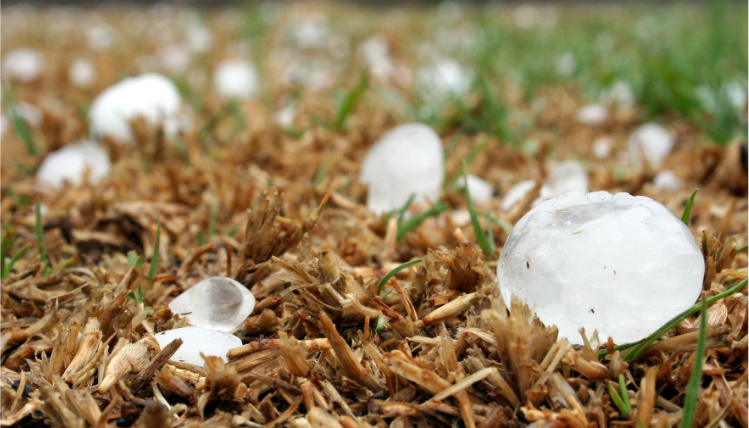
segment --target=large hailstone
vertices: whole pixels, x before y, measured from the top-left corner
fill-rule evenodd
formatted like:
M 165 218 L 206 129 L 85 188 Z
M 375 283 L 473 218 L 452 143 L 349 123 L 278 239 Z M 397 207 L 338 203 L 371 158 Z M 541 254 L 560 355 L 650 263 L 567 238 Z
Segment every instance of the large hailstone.
M 369 185 L 367 205 L 368 209 L 378 214 L 392 211 L 402 207 L 412 194 L 416 196 L 415 202 L 424 202 L 425 198 L 434 201 L 438 200 L 444 177 L 444 156 L 440 137 L 429 126 L 419 123 L 399 125 L 381 137 L 370 150 L 365 157 L 360 175 L 360 181 Z
M 2 62 L 2 73 L 4 78 L 25 82 L 35 81 L 41 73 L 44 63 L 44 58 L 37 50 L 29 48 L 20 48 L 11 51 L 4 55 Z
M 170 137 L 175 136 L 180 126 L 179 112 L 181 100 L 177 87 L 167 78 L 159 74 L 149 73 L 134 77 L 125 79 L 103 91 L 94 101 L 89 112 L 90 127 L 93 134 L 98 137 L 111 137 L 117 142 L 124 143 L 130 141 L 133 137 L 130 122 L 140 117 L 144 118 L 151 126 L 163 126 L 166 135 Z
M 704 260 L 689 229 L 663 205 L 649 198 L 621 193 L 596 192 L 587 194 L 569 193 L 540 204 L 525 215 L 515 226 L 500 256 L 497 269 L 498 282 L 503 299 L 508 306 L 513 295 L 535 308 L 540 319 L 547 325 L 556 324 L 561 336 L 579 343 L 579 328 L 584 327 L 589 336 L 596 329 L 602 339 L 611 336 L 618 343 L 632 342 L 644 338 L 676 315 L 693 305 L 701 292 L 704 270 Z
M 212 277 L 203 280 L 194 285 L 174 299 L 169 303 L 169 307 L 172 312 L 186 318 L 193 326 L 226 332 L 236 329 L 252 312 L 255 305 L 255 298 L 249 290 L 237 281 L 226 277 Z
M 418 70 L 416 77 L 417 85 L 427 96 L 439 98 L 464 98 L 468 93 L 473 81 L 473 77 L 472 73 L 458 62 L 452 59 L 442 58 L 433 63 Z
M 214 84 L 218 93 L 225 97 L 230 98 L 250 99 L 256 97 L 259 90 L 258 75 L 256 70 L 250 63 L 239 60 L 226 60 L 218 65 L 214 72 Z
M 69 145 L 50 153 L 45 157 L 36 174 L 36 186 L 57 189 L 62 187 L 66 181 L 74 185 L 79 185 L 83 180 L 87 170 L 89 174 L 88 179 L 89 184 L 94 185 L 109 174 L 111 168 L 108 153 L 95 143 L 90 141 L 84 141 Z
M 631 161 L 633 165 L 637 167 L 641 166 L 643 158 L 651 168 L 657 169 L 661 166 L 672 149 L 674 144 L 674 139 L 670 133 L 662 126 L 656 123 L 647 123 L 638 128 L 630 137 L 628 141 L 628 147 Z
M 237 337 L 225 332 L 196 327 L 185 327 L 161 332 L 154 335 L 157 342 L 162 349 L 175 339 L 182 339 L 183 343 L 172 356 L 171 360 L 190 364 L 198 366 L 204 366 L 204 361 L 200 354 L 207 356 L 214 356 L 221 357 L 226 363 L 227 359 L 227 354 L 230 349 L 238 347 L 242 345 L 242 341 Z

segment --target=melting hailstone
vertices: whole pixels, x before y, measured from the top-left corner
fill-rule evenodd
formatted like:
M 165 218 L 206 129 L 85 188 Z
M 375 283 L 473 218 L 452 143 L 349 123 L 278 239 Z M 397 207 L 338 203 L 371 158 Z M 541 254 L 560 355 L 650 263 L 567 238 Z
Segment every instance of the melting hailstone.
M 200 354 L 202 353 L 207 356 L 218 356 L 227 362 L 227 352 L 231 349 L 242 345 L 242 341 L 237 337 L 225 332 L 196 327 L 185 327 L 161 332 L 153 335 L 162 349 L 175 339 L 182 339 L 183 343 L 171 358 L 171 360 L 190 364 L 198 366 L 204 366 L 204 361 Z
M 651 168 L 659 168 L 663 163 L 673 147 L 674 140 L 670 133 L 662 126 L 655 123 L 647 123 L 638 128 L 630 137 L 628 141 L 629 154 L 633 165 L 637 167 L 641 166 L 643 158 Z
M 88 170 L 88 183 L 94 185 L 110 173 L 110 162 L 109 155 L 96 143 L 89 141 L 84 141 L 68 145 L 56 151 L 47 154 L 36 173 L 36 186 L 57 189 L 62 187 L 66 181 L 74 185 L 81 184 Z
M 418 70 L 416 78 L 419 89 L 429 98 L 454 98 L 459 99 L 465 97 L 469 92 L 473 79 L 473 74 L 457 61 L 447 58 L 442 58 L 429 65 Z
M 30 82 L 37 79 L 41 73 L 44 63 L 44 59 L 41 53 L 34 49 L 28 48 L 20 48 L 11 51 L 5 54 L 2 61 L 2 73 L 4 78 L 25 82 Z
M 255 305 L 255 298 L 249 290 L 237 281 L 226 277 L 212 277 L 203 280 L 194 285 L 171 301 L 169 307 L 172 312 L 186 318 L 193 326 L 227 332 L 237 328 L 252 312 Z
M 603 104 L 590 104 L 579 108 L 576 113 L 576 117 L 577 121 L 583 124 L 596 124 L 604 122 L 608 117 L 608 108 Z
M 478 176 L 471 174 L 467 174 L 468 189 L 470 192 L 473 202 L 478 203 L 483 203 L 491 200 L 494 192 L 492 186 L 487 182 Z M 456 186 L 461 189 L 465 187 L 466 178 L 461 175 L 456 180 Z
M 534 206 L 545 200 L 556 197 L 568 192 L 587 192 L 589 184 L 587 174 L 585 170 L 581 164 L 573 160 L 567 160 L 558 164 L 549 172 L 543 185 L 540 190 L 540 194 L 538 199 L 534 201 Z
M 240 60 L 226 60 L 219 64 L 214 71 L 214 84 L 217 92 L 224 97 L 231 98 L 250 99 L 256 96 L 259 90 L 258 76 L 256 70 L 250 63 Z
M 535 181 L 531 180 L 525 180 L 517 183 L 511 187 L 505 195 L 502 201 L 501 208 L 504 211 L 508 211 L 525 197 L 527 193 L 531 191 L 535 186 Z
M 701 291 L 704 271 L 704 260 L 689 229 L 663 205 L 649 198 L 621 193 L 596 192 L 587 194 L 569 193 L 542 203 L 527 213 L 515 226 L 500 256 L 497 269 L 498 282 L 503 299 L 508 306 L 514 294 L 534 309 L 544 324 L 558 326 L 560 335 L 576 343 L 580 341 L 579 328 L 584 327 L 588 336 L 597 330 L 602 340 L 610 336 L 618 343 L 632 342 L 644 338 L 670 319 L 694 304 Z
M 440 137 L 429 126 L 419 123 L 399 125 L 385 134 L 373 146 L 365 157 L 360 174 L 360 181 L 369 185 L 367 208 L 378 214 L 389 212 L 401 208 L 412 194 L 416 195 L 415 202 L 424 202 L 425 198 L 434 201 L 438 200 L 444 177 L 444 157 Z

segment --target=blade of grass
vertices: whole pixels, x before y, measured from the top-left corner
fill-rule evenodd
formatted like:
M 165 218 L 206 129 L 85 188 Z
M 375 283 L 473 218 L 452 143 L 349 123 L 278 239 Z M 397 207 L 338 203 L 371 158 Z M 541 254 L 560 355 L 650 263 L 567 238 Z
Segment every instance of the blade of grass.
M 37 243 L 38 253 L 39 251 L 40 263 L 44 266 L 41 274 L 46 275 L 49 269 L 47 255 L 44 240 L 44 234 L 41 216 L 41 210 L 39 201 L 37 200 L 35 204 L 35 228 Z
M 159 257 L 160 241 L 160 231 L 161 227 L 160 218 L 160 214 L 157 218 L 157 229 L 156 233 L 155 240 L 151 262 L 147 279 L 147 284 L 150 286 L 155 275 Z
M 208 231 L 208 235 L 209 241 L 215 234 L 218 210 L 218 202 L 214 202 L 211 206 L 211 212 L 209 220 Z
M 620 374 L 618 378 L 621 396 L 622 401 L 624 406 L 623 411 L 625 412 L 621 415 L 625 418 L 627 418 L 631 410 L 631 404 L 627 390 L 625 380 L 623 374 Z
M 21 115 L 15 106 L 12 106 L 7 109 L 9 118 L 17 135 L 21 138 L 28 153 L 32 155 L 37 155 L 38 151 L 34 137 L 33 137 L 26 121 Z
M 313 185 L 314 187 L 318 187 L 322 182 L 326 175 L 328 168 L 328 162 L 327 160 L 323 160 L 320 164 L 315 174 L 313 181 Z
M 494 217 L 488 211 L 487 213 L 479 212 L 478 214 L 493 223 L 494 223 L 499 226 L 509 235 L 512 231 L 512 227 L 502 220 Z
M 357 84 L 348 92 L 339 105 L 334 123 L 336 129 L 341 129 L 347 118 L 353 110 L 365 92 L 369 85 L 369 79 L 366 73 L 361 75 L 361 77 Z
M 397 240 L 398 242 L 402 241 L 408 233 L 417 227 L 422 222 L 428 218 L 435 215 L 448 210 L 449 206 L 441 201 L 427 210 L 414 215 L 412 218 L 405 222 L 401 222 L 402 218 L 402 213 L 399 219 L 397 234 Z
M 614 386 L 610 383 L 608 383 L 608 389 L 609 395 L 614 404 L 618 410 L 623 419 L 628 416 L 624 414 L 629 412 L 626 411 L 625 405 L 619 393 Z
M 467 204 L 474 232 L 479 245 L 486 255 L 493 257 L 496 255 L 496 248 L 493 241 L 489 239 L 482 229 L 478 217 L 478 213 L 473 203 L 468 186 L 467 173 L 466 174 L 465 162 L 463 168 L 463 178 L 465 185 L 464 189 L 467 201 Z
M 384 286 L 394 276 L 401 271 L 422 261 L 422 258 L 418 258 L 405 263 L 398 266 L 389 272 L 379 281 L 378 285 L 380 289 L 380 296 L 382 299 L 386 295 Z M 383 315 L 379 315 L 377 325 L 375 331 L 379 334 L 384 330 L 385 326 L 385 318 Z
M 3 257 L 2 275 L 1 279 L 7 279 L 12 271 L 14 265 L 17 261 L 30 247 L 29 245 L 26 245 L 19 250 L 19 251 L 15 253 L 13 257 L 6 260 Z
M 737 249 L 737 253 L 744 252 L 742 251 L 747 251 L 748 246 L 746 243 L 745 245 Z
M 688 200 L 681 218 L 685 225 L 689 226 L 690 221 L 691 217 L 691 211 L 694 200 L 699 189 L 695 189 Z
M 242 115 L 241 107 L 237 98 L 232 98 L 229 103 L 230 110 L 238 129 L 243 130 L 246 125 L 244 119 Z
M 707 331 L 707 317 L 706 315 L 707 305 L 705 300 L 700 306 L 701 320 L 699 336 L 697 344 L 697 348 L 694 355 L 695 359 L 694 364 L 688 385 L 687 390 L 682 418 L 680 428 L 691 428 L 693 424 L 699 396 L 699 391 L 701 382 L 703 361 Z

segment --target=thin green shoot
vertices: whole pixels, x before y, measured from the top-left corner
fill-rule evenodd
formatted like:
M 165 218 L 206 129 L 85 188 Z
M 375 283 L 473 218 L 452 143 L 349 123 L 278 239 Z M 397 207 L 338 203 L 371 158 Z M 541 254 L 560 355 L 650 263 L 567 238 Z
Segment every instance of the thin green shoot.
M 701 382 L 703 361 L 706 346 L 707 326 L 708 323 L 706 313 L 707 309 L 707 305 L 704 300 L 700 306 L 701 320 L 699 335 L 697 346 L 694 356 L 694 363 L 687 390 L 682 418 L 680 428 L 690 428 L 693 426 L 699 395 L 699 391 Z
M 631 404 L 627 390 L 625 380 L 623 374 L 619 374 L 618 379 L 619 383 L 621 398 L 624 406 L 622 415 L 624 418 L 628 417 L 631 410 Z
M 468 183 L 466 169 L 464 163 L 463 170 L 464 189 L 467 201 L 467 205 L 475 235 L 479 245 L 485 254 L 494 257 L 496 254 L 496 248 L 494 243 L 483 231 L 478 218 L 479 215 L 472 200 L 467 183 Z
M 2 275 L 1 277 L 3 280 L 8 278 L 15 264 L 20 258 L 30 247 L 29 245 L 25 245 L 17 252 L 13 256 L 9 258 L 4 256 L 2 258 Z
M 400 210 L 398 210 L 397 224 L 400 225 L 403 221 L 405 214 L 415 198 L 416 194 L 411 194 L 406 202 Z
M 320 164 L 315 174 L 313 181 L 313 187 L 319 187 L 324 179 L 327 173 L 328 169 L 328 160 L 323 160 Z
M 229 102 L 229 107 L 230 111 L 239 130 L 243 130 L 246 126 L 242 113 L 241 107 L 239 102 L 236 98 L 232 98 Z
M 35 140 L 25 120 L 14 106 L 8 109 L 8 116 L 12 124 L 15 131 L 22 140 L 27 151 L 31 155 L 37 155 L 38 151 Z
M 209 220 L 208 231 L 208 238 L 211 239 L 215 235 L 217 219 L 218 211 L 218 202 L 214 202 L 211 206 L 211 211 Z
M 369 79 L 366 73 L 361 76 L 358 82 L 345 96 L 341 101 L 338 107 L 334 124 L 335 128 L 340 130 L 343 126 L 346 120 L 354 109 L 369 86 Z
M 387 295 L 386 291 L 385 286 L 391 278 L 392 278 L 401 271 L 416 264 L 421 262 L 424 259 L 420 258 L 417 258 L 396 267 L 385 275 L 379 282 L 378 284 L 380 291 L 380 297 L 383 298 Z M 385 318 L 383 315 L 379 315 L 377 325 L 375 331 L 379 334 L 384 330 L 385 326 Z
M 0 242 L 0 269 L 4 269 L 5 261 L 13 246 L 17 238 L 17 233 L 9 231 L 9 226 L 6 226 L 2 234 L 2 238 Z
M 738 253 L 742 252 L 747 251 L 748 245 L 746 244 L 741 247 L 740 246 L 737 250 L 737 254 Z
M 612 384 L 608 382 L 608 389 L 609 395 L 612 401 L 622 417 L 622 418 L 626 418 L 629 412 L 620 394 Z
M 44 240 L 44 234 L 41 216 L 41 210 L 39 201 L 37 200 L 35 204 L 35 228 L 37 243 L 37 247 L 39 254 L 40 262 L 43 266 L 42 271 L 42 275 L 45 277 L 49 270 L 47 255 Z
M 699 189 L 695 189 L 688 200 L 681 218 L 685 225 L 689 226 L 690 221 L 691 217 L 691 211 L 694 200 Z
M 403 222 L 402 219 L 402 214 L 399 218 L 399 221 L 397 229 L 397 241 L 399 242 L 403 240 L 407 234 L 418 226 L 422 222 L 428 218 L 436 215 L 449 209 L 449 206 L 443 202 L 441 202 L 428 209 L 415 215 L 407 221 Z
M 140 282 L 136 293 L 131 292 L 127 294 L 127 297 L 133 300 L 138 303 L 143 303 L 144 298 L 144 294 L 142 289 L 142 285 Z
M 144 258 L 136 253 L 135 251 L 132 251 L 128 252 L 128 269 L 134 267 L 137 269 L 141 267 L 144 262 Z
M 225 233 L 225 235 L 229 237 L 233 237 L 235 235 L 239 228 L 239 226 L 240 225 L 236 224 L 234 226 Z
M 160 214 L 157 218 L 157 229 L 156 233 L 155 240 L 151 262 L 147 279 L 147 283 L 150 287 L 152 285 L 152 281 L 155 275 L 159 257 L 160 243 L 160 228 L 161 230 Z
M 482 213 L 484 212 L 479 212 L 478 214 L 486 219 L 502 228 L 509 236 L 512 231 L 512 227 L 504 221 L 493 216 L 492 216 L 490 212 Z

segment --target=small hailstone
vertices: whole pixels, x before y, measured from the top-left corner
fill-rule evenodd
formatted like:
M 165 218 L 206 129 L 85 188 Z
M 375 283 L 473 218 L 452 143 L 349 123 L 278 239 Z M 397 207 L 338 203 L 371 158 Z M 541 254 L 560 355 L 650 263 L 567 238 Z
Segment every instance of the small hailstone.
M 505 195 L 502 201 L 501 208 L 504 211 L 509 211 L 512 207 L 523 199 L 527 193 L 531 191 L 535 186 L 535 181 L 531 180 L 525 180 L 517 183 L 511 187 Z
M 110 160 L 107 152 L 94 142 L 88 141 L 83 141 L 78 143 L 69 145 L 48 154 L 44 159 L 36 173 L 36 180 L 37 186 L 58 189 L 67 181 L 74 185 L 81 183 L 88 168 L 89 174 L 89 183 L 93 185 L 109 174 L 110 168 Z
M 489 183 L 477 176 L 472 174 L 467 174 L 468 189 L 470 193 L 472 201 L 478 203 L 482 203 L 491 200 L 494 192 L 492 187 Z M 456 185 L 460 188 L 465 188 L 465 179 L 462 175 L 456 179 Z
M 597 124 L 605 121 L 608 117 L 608 108 L 603 104 L 590 104 L 579 108 L 576 113 L 576 118 L 579 123 L 588 124 Z
M 25 82 L 30 82 L 36 80 L 41 73 L 44 63 L 44 59 L 41 53 L 34 49 L 28 48 L 21 48 L 12 50 L 4 55 L 2 61 L 2 73 L 4 78 Z
M 293 123 L 294 119 L 296 115 L 296 109 L 295 104 L 291 103 L 274 113 L 273 118 L 275 122 L 279 125 L 283 127 L 290 127 Z
M 187 69 L 190 63 L 190 51 L 182 45 L 172 45 L 161 49 L 157 54 L 160 65 L 163 69 L 169 71 L 170 73 L 183 74 Z
M 94 81 L 96 77 L 96 71 L 92 61 L 84 58 L 78 58 L 69 66 L 68 75 L 70 80 L 76 87 L 83 88 L 89 87 Z
M 43 121 L 43 117 L 42 113 L 39 108 L 31 104 L 22 101 L 16 104 L 14 104 L 8 107 L 8 110 L 12 110 L 15 114 L 21 117 L 27 124 L 33 128 L 37 128 L 41 125 Z
M 198 366 L 204 366 L 204 361 L 200 354 L 207 356 L 215 356 L 220 357 L 227 362 L 227 356 L 228 351 L 242 345 L 242 341 L 237 337 L 225 332 L 196 327 L 185 327 L 164 331 L 153 335 L 162 349 L 175 339 L 182 339 L 183 343 L 172 356 L 171 360 L 190 364 Z
M 259 90 L 258 76 L 255 68 L 250 63 L 239 60 L 227 60 L 220 63 L 216 68 L 214 72 L 214 84 L 218 93 L 225 97 L 232 98 L 250 99 L 256 96 Z
M 291 38 L 296 45 L 302 48 L 314 49 L 326 47 L 329 37 L 330 31 L 328 23 L 328 17 L 320 13 L 315 13 L 304 18 L 297 22 L 292 26 L 291 33 Z
M 142 116 L 150 125 L 162 125 L 168 137 L 174 136 L 179 129 L 178 118 L 181 102 L 180 95 L 175 85 L 167 78 L 161 75 L 153 73 L 148 73 L 137 77 L 127 78 L 108 88 L 98 95 L 92 104 L 89 113 L 91 132 L 98 137 L 108 136 L 121 143 L 127 142 L 132 139 L 132 132 L 130 122 Z
M 253 311 L 255 304 L 255 297 L 246 287 L 231 278 L 223 277 L 212 277 L 203 280 L 194 285 L 174 299 L 169 303 L 169 307 L 172 312 L 186 318 L 193 326 L 209 329 L 228 332 L 239 326 Z
M 359 51 L 366 63 L 370 73 L 374 78 L 385 81 L 396 75 L 396 69 L 389 52 L 389 46 L 382 36 L 375 35 L 368 38 L 359 46 Z
M 635 103 L 635 95 L 631 86 L 628 82 L 619 80 L 615 82 L 603 95 L 603 100 L 609 102 L 613 102 L 617 104 L 621 107 L 632 107 Z
M 195 21 L 189 25 L 186 31 L 186 38 L 189 49 L 194 52 L 205 52 L 210 49 L 213 43 L 213 35 L 209 29 L 204 26 L 199 22 Z
M 543 323 L 558 325 L 560 336 L 579 342 L 578 328 L 584 327 L 588 336 L 597 329 L 601 338 L 613 337 L 616 343 L 632 342 L 644 338 L 670 319 L 692 305 L 701 293 L 705 262 L 689 229 L 663 205 L 649 198 L 621 193 L 594 192 L 586 194 L 570 193 L 545 202 L 532 209 L 516 224 L 500 256 L 497 269 L 498 282 L 503 299 L 508 306 L 514 294 L 534 309 Z
M 589 184 L 587 174 L 581 164 L 572 160 L 568 160 L 558 164 L 549 172 L 543 185 L 540 190 L 539 198 L 533 203 L 536 205 L 545 200 L 556 197 L 568 192 L 574 192 L 587 193 Z
M 473 79 L 472 73 L 455 60 L 443 58 L 430 65 L 423 67 L 417 71 L 416 79 L 418 87 L 428 96 L 433 96 L 437 98 L 461 98 L 466 96 L 470 89 Z
M 392 211 L 402 207 L 412 194 L 416 195 L 415 202 L 423 202 L 426 197 L 433 202 L 438 200 L 444 177 L 444 156 L 440 138 L 429 126 L 419 123 L 411 123 L 398 126 L 381 137 L 368 152 L 363 163 L 360 176 L 360 181 L 369 185 L 367 208 L 378 214 Z
M 651 168 L 659 168 L 663 163 L 670 152 L 674 144 L 674 140 L 670 133 L 661 125 L 654 123 L 648 123 L 643 125 L 631 134 L 628 143 L 630 158 L 633 165 L 639 167 L 644 159 Z
M 665 170 L 660 172 L 654 177 L 653 182 L 654 187 L 658 189 L 675 190 L 681 189 L 684 183 L 675 175 L 673 171 L 669 170 Z
M 576 61 L 574 55 L 571 53 L 566 53 L 557 58 L 556 65 L 556 70 L 558 75 L 566 77 L 571 75 L 575 71 L 576 65 Z
M 598 159 L 603 159 L 607 158 L 610 154 L 613 146 L 614 140 L 610 137 L 600 137 L 594 141 L 593 146 L 593 152 L 594 156 Z
M 114 42 L 115 38 L 115 34 L 113 28 L 105 23 L 89 27 L 86 31 L 87 44 L 90 48 L 97 51 L 101 51 L 110 48 Z

